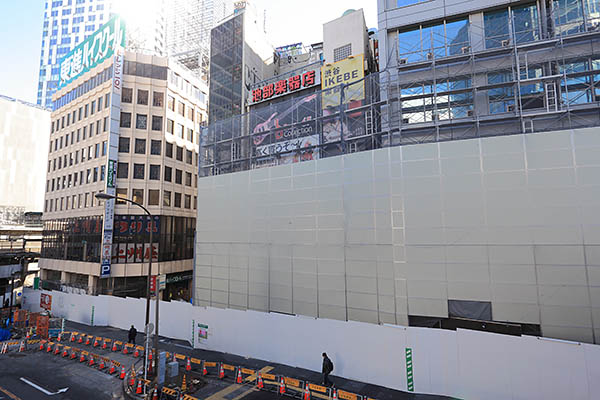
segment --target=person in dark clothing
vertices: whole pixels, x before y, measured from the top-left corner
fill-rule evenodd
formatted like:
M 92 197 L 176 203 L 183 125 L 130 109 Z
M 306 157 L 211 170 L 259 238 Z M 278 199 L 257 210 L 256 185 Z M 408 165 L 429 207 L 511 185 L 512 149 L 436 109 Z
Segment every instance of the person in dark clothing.
M 332 361 L 330 360 L 325 352 L 323 352 L 322 355 L 323 359 L 322 370 L 323 376 L 323 380 L 322 384 L 328 386 L 333 384 L 329 381 L 329 374 L 333 371 L 334 367 Z
M 134 344 L 135 344 L 136 334 L 137 336 L 137 331 L 134 326 L 132 324 L 128 334 L 128 342 Z

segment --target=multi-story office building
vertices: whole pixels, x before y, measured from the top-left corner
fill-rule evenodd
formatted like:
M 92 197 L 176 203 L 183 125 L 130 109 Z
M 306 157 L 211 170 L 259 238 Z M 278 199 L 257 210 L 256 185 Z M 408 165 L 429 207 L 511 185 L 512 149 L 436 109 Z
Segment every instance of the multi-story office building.
M 210 49 L 210 30 L 233 11 L 233 0 L 173 0 L 168 3 L 167 14 L 167 36 L 166 45 L 168 55 L 176 59 L 182 64 L 194 72 L 202 79 L 208 82 L 209 59 Z
M 144 294 L 148 260 L 151 254 L 160 272 L 167 277 L 167 297 L 188 298 L 192 267 L 196 198 L 199 129 L 206 119 L 206 87 L 186 69 L 168 58 L 120 50 L 112 56 L 90 65 L 76 76 L 71 76 L 53 96 L 54 110 L 51 117 L 50 149 L 48 156 L 42 258 L 40 262 L 43 282 L 50 287 L 62 286 L 79 287 L 91 292 L 136 295 Z M 144 213 L 139 207 L 118 200 L 113 208 L 95 198 L 96 193 L 115 191 L 116 196 L 130 199 L 145 206 L 154 217 L 153 224 L 143 217 Z M 149 229 L 153 229 L 152 251 L 149 244 Z M 108 265 L 101 280 L 101 262 Z M 105 242 L 106 232 L 112 232 L 112 240 Z M 104 220 L 109 211 L 114 213 L 114 218 Z M 109 32 L 116 39 L 118 27 Z M 67 60 L 80 49 L 76 48 Z
M 598 78 L 600 1 L 596 0 L 545 1 L 378 0 L 379 24 L 377 51 L 380 72 L 367 75 L 363 81 L 338 86 L 332 113 L 317 112 L 312 116 L 321 137 L 313 147 L 319 156 L 303 162 L 255 169 L 256 147 L 247 153 L 248 163 L 229 158 L 238 134 L 252 141 L 289 127 L 277 126 L 255 133 L 235 123 L 235 118 L 210 124 L 203 139 L 199 203 L 195 300 L 198 304 L 279 312 L 345 320 L 447 328 L 463 327 L 515 334 L 530 334 L 595 343 L 600 339 L 600 225 L 598 207 L 600 155 Z M 325 102 L 337 77 L 323 68 L 321 101 Z M 275 147 L 274 157 L 303 152 L 303 148 Z M 361 106 L 353 108 L 347 98 L 359 91 L 364 95 Z M 259 116 L 250 111 L 238 120 L 251 121 Z M 292 127 L 307 121 L 292 121 Z
M 103 0 L 46 0 L 43 25 L 37 104 L 50 109 L 52 102 L 52 95 L 56 91 L 60 77 L 60 71 L 59 64 L 62 58 L 106 22 L 114 12 L 127 19 L 129 31 L 129 42 L 133 50 L 138 51 L 150 52 L 160 55 L 165 53 L 165 45 L 166 25 L 162 0 L 131 0 L 125 1 Z

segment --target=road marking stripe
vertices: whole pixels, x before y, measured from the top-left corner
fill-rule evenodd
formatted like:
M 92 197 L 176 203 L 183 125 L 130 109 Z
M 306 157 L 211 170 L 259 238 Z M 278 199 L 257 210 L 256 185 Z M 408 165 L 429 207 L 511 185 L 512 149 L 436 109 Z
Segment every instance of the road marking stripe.
M 225 396 L 237 390 L 243 386 L 236 384 L 234 384 L 214 394 L 207 398 L 205 399 L 208 400 L 220 400 L 225 399 Z
M 275 369 L 273 368 L 275 367 L 267 366 L 257 371 L 262 374 L 267 373 L 272 370 Z M 251 382 L 256 380 L 257 378 L 257 373 L 255 373 L 245 378 L 246 383 L 247 382 Z
M 15 395 L 9 391 L 1 387 L 0 388 L 0 392 L 1 392 L 5 394 L 10 398 L 13 400 L 22 400 L 21 398 Z

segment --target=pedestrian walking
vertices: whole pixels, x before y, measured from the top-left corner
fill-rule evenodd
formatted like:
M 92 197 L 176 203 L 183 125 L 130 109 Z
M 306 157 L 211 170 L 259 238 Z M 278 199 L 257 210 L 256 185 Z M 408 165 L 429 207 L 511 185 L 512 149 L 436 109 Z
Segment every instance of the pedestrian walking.
M 332 384 L 329 380 L 329 374 L 333 371 L 334 367 L 334 366 L 331 360 L 330 360 L 325 352 L 323 352 L 322 355 L 323 359 L 322 370 L 323 376 L 323 380 L 322 384 L 326 386 L 332 385 Z
M 136 328 L 134 326 L 132 324 L 128 334 L 128 342 L 132 344 L 136 344 L 135 343 L 137 332 Z

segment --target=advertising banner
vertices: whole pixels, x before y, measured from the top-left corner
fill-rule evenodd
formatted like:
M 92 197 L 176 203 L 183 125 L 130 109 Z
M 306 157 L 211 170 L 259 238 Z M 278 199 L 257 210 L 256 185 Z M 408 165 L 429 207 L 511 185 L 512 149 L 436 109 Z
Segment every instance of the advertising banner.
M 274 82 L 262 85 L 253 89 L 248 99 L 249 106 L 250 105 L 269 100 L 311 87 L 317 86 L 321 83 L 319 67 L 315 67 L 306 71 L 297 73 L 288 77 L 289 78 L 280 79 Z
M 51 311 L 52 307 L 52 295 L 42 293 L 40 296 L 40 306 L 41 308 L 46 310 Z
M 254 157 L 262 158 L 255 167 L 291 163 L 318 158 L 318 150 L 310 147 L 319 145 L 320 141 L 316 120 L 320 111 L 318 102 L 319 96 L 315 93 L 299 98 L 294 98 L 255 108 L 250 114 L 250 129 L 253 134 L 252 141 Z
M 129 236 L 138 235 L 142 233 L 150 233 L 151 227 L 153 234 L 160 234 L 160 216 L 153 216 L 153 223 L 150 222 L 150 217 L 143 215 L 117 215 L 114 217 L 115 223 L 115 229 L 114 234 L 117 236 Z
M 322 78 L 321 83 L 321 88 L 323 89 L 322 100 L 322 105 L 323 109 L 330 107 L 339 107 L 340 103 L 340 85 L 344 84 L 346 86 L 344 90 L 344 105 L 352 101 L 363 100 L 365 97 L 364 82 L 357 84 L 349 85 L 364 78 L 364 56 L 361 54 L 356 56 L 350 57 L 332 64 L 326 64 L 321 69 Z
M 125 27 L 124 21 L 118 16 L 114 16 L 64 57 L 60 62 L 60 72 L 58 85 L 57 89 L 59 90 L 67 85 L 81 75 L 87 72 L 104 61 L 112 56 L 119 47 L 124 48 L 126 44 Z

